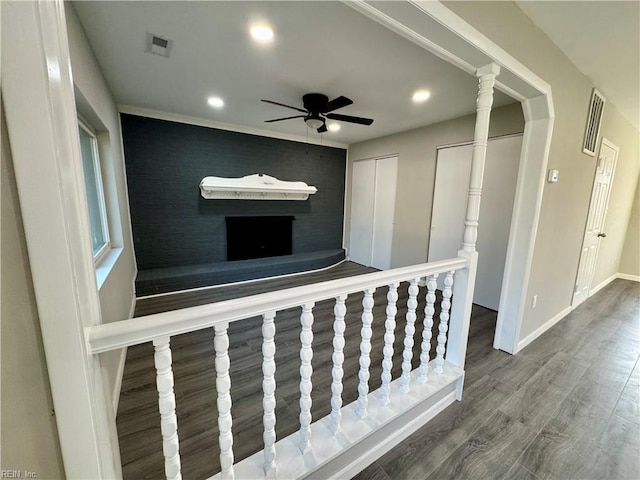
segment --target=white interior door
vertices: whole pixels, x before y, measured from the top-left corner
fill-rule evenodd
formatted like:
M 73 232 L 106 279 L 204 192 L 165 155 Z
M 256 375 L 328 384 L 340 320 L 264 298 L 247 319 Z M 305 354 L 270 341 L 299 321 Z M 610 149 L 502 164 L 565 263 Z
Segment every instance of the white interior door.
M 594 273 L 600 241 L 607 235 L 602 231 L 608 208 L 611 187 L 614 175 L 619 148 L 604 138 L 601 144 L 596 170 L 587 220 L 572 303 L 573 308 L 584 301 L 589 296 L 589 292 Z
M 505 264 L 522 142 L 521 135 L 488 140 L 477 241 L 476 247 L 479 253 L 477 277 L 474 294 L 474 303 L 494 310 L 498 310 Z M 472 144 L 438 149 L 428 262 L 455 257 L 462 244 L 473 148 Z
M 366 266 L 370 266 L 381 269 L 391 269 L 391 259 L 396 191 L 397 169 L 398 157 L 387 157 L 378 159 L 354 161 L 352 171 L 352 187 L 349 253 L 350 260 Z

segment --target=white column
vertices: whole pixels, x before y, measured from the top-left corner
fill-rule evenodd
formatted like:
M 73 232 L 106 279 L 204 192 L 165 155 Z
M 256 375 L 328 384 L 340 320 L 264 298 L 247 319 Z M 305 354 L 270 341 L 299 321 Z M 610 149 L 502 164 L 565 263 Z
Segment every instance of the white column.
M 407 308 L 405 333 L 401 381 L 400 386 L 401 393 L 408 393 L 410 390 L 410 378 L 412 366 L 412 362 L 414 341 L 416 314 L 417 304 L 417 295 L 419 291 L 418 283 L 420 278 L 411 280 L 408 292 L 409 297 L 407 303 Z
M 344 336 L 344 332 L 346 327 L 344 319 L 346 312 L 345 302 L 348 295 L 342 295 L 336 298 L 336 302 L 334 308 L 334 313 L 335 317 L 333 326 L 334 330 L 334 334 L 333 345 L 334 349 L 332 357 L 333 362 L 332 377 L 332 384 L 331 388 L 332 392 L 331 403 L 332 406 L 330 428 L 334 436 L 340 431 L 341 415 L 343 385 L 342 381 L 344 372 L 343 369 L 344 355 L 343 351 L 345 343 Z
M 368 397 L 369 390 L 368 383 L 370 376 L 370 371 L 369 373 L 372 330 L 371 326 L 373 319 L 372 311 L 374 304 L 373 296 L 376 288 L 372 288 L 365 291 L 362 303 L 363 307 L 362 319 L 361 340 L 360 349 L 361 353 L 359 361 L 360 368 L 359 373 L 359 383 L 358 388 L 359 396 L 357 402 L 356 412 L 360 419 L 367 417 Z
M 314 318 L 312 311 L 315 304 L 314 301 L 303 305 L 302 309 L 301 320 L 302 329 L 300 334 L 301 346 L 300 356 L 301 362 L 300 373 L 301 377 L 300 388 L 300 414 L 299 418 L 300 422 L 300 450 L 304 453 L 309 449 L 311 432 L 310 426 L 312 418 L 311 411 L 312 401 L 311 397 L 312 383 L 311 379 L 313 370 L 311 362 L 313 355 L 312 345 L 313 337 L 312 327 Z
M 229 340 L 227 332 L 228 328 L 228 322 L 214 327 L 215 334 L 214 338 L 216 379 L 219 435 L 221 474 L 221 479 L 233 479 L 234 475 L 233 462 L 234 464 L 232 425 L 232 417 L 231 413 L 232 399 L 230 394 L 231 382 L 229 373 L 230 367 L 230 361 L 228 353 L 229 344 Z
M 262 366 L 263 376 L 263 420 L 264 430 L 263 434 L 264 446 L 264 471 L 266 475 L 275 468 L 275 448 L 276 434 L 275 429 L 276 419 L 275 410 L 276 404 L 275 391 L 276 387 L 275 374 L 276 369 L 275 356 L 276 347 L 274 339 L 275 335 L 275 311 L 264 313 L 262 330 L 263 340 L 262 350 L 263 354 L 263 362 Z
M 427 286 L 426 305 L 424 311 L 425 315 L 423 323 L 423 329 L 419 370 L 418 379 L 419 383 L 426 383 L 428 379 L 428 367 L 431 345 L 433 321 L 433 318 L 435 311 L 434 305 L 436 300 L 436 296 L 435 292 L 437 287 L 437 281 L 438 275 L 436 274 L 427 278 Z
M 479 90 L 477 100 L 477 111 L 473 147 L 472 162 L 463 240 L 463 250 L 469 252 L 475 251 L 483 177 L 486 154 L 491 109 L 493 102 L 493 89 L 496 77 L 499 72 L 499 66 L 491 64 L 479 69 L 476 74 L 479 78 Z
M 175 412 L 176 404 L 174 390 L 174 379 L 172 369 L 172 357 L 170 347 L 170 338 L 166 336 L 153 340 L 154 350 L 154 362 L 157 374 L 156 381 L 159 398 L 159 409 L 161 416 L 161 431 L 163 439 L 163 452 L 165 460 L 165 475 L 168 480 L 177 480 L 181 479 L 181 468 L 179 450 L 179 442 L 177 432 L 177 418 Z
M 490 119 L 490 114 L 493 102 L 493 89 L 496 77 L 500 71 L 500 67 L 494 64 L 489 64 L 477 70 L 476 75 L 479 79 L 479 87 L 477 101 L 477 111 L 474 138 L 471 173 L 462 249 L 457 254 L 468 259 L 467 268 L 456 271 L 455 278 L 455 293 L 451 313 L 450 324 L 451 330 L 446 355 L 448 361 L 460 368 L 464 368 L 477 267 L 478 255 L 475 247 L 476 243 L 482 185 Z M 457 397 L 460 401 L 462 393 L 461 382 Z
M 396 322 L 395 318 L 397 313 L 397 304 L 398 295 L 397 291 L 399 284 L 397 282 L 389 285 L 389 290 L 387 296 L 387 302 L 384 340 L 382 369 L 382 373 L 381 377 L 382 383 L 380 391 L 380 405 L 388 405 L 390 402 L 390 384 L 392 376 L 391 373 L 393 362 L 394 347 Z

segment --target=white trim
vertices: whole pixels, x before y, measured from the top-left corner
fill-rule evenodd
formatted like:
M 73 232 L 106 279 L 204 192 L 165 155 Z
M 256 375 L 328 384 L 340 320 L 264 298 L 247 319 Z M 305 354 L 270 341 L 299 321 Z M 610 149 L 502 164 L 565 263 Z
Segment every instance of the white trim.
M 46 358 L 65 473 L 68 478 L 121 478 L 121 465 L 112 410 L 103 385 L 99 357 L 89 352 L 84 329 L 101 323 L 100 303 L 96 281 L 78 130 L 77 115 L 71 72 L 64 2 L 43 0 L 31 2 L 10 2 L 2 5 L 3 22 L 2 93 L 13 156 L 19 196 Z
M 590 289 L 589 290 L 587 299 L 588 298 L 589 298 L 605 287 L 617 278 L 619 274 L 615 274 L 606 279 L 596 286 Z
M 137 297 L 137 300 L 147 299 L 173 295 L 214 289 L 224 287 L 242 285 L 268 280 L 272 280 L 297 276 L 324 271 L 339 265 L 347 260 L 347 258 L 329 266 L 318 269 L 292 273 L 262 278 L 240 281 L 222 284 L 188 289 L 170 292 L 149 295 Z
M 121 350 L 117 368 L 115 382 L 112 394 L 112 403 L 114 415 L 115 416 L 117 415 L 122 383 L 126 361 L 127 351 L 127 347 L 121 348 Z
M 307 137 L 262 129 L 231 124 L 179 114 L 166 112 L 140 107 L 129 105 L 118 105 L 119 112 L 134 115 L 168 121 L 217 129 L 266 137 L 286 140 L 309 144 L 339 148 L 347 150 L 349 145 L 339 142 L 332 141 L 325 138 Z
M 436 150 L 448 148 L 453 148 L 457 147 L 473 145 L 473 139 L 468 141 L 459 142 L 453 143 L 440 145 L 436 146 Z M 522 137 L 524 134 L 524 132 L 515 133 L 495 136 L 489 136 L 487 141 L 510 138 L 515 137 Z
M 124 371 L 126 363 L 127 349 L 129 347 L 124 347 L 121 351 L 120 357 L 118 363 L 118 367 L 116 373 L 116 377 L 114 387 L 112 394 L 112 401 L 114 416 L 116 416 L 118 408 Z M 135 309 L 136 305 L 136 299 L 137 298 L 133 297 L 131 302 L 128 319 L 134 318 Z
M 512 353 L 517 353 L 523 349 L 556 324 L 572 311 L 572 307 L 570 306 L 564 309 L 557 314 L 542 325 L 537 329 L 522 340 L 518 342 L 516 351 Z
M 96 263 L 95 267 L 95 271 L 98 290 L 101 289 L 123 251 L 122 246 L 117 248 L 112 248 L 106 251 Z
M 621 273 L 616 273 L 616 278 L 633 281 L 638 282 L 640 282 L 640 275 L 636 275 Z

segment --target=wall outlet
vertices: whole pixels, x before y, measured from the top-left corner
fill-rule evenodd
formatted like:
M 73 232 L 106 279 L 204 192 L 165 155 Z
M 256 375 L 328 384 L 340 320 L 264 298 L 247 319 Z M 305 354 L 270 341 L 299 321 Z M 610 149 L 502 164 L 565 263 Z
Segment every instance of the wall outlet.
M 532 297 L 531 308 L 532 309 L 536 308 L 538 295 L 537 294 Z

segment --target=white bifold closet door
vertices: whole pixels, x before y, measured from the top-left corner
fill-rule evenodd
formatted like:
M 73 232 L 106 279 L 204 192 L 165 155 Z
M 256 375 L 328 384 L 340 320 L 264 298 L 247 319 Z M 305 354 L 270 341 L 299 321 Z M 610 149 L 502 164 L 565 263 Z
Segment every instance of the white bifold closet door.
M 351 208 L 349 254 L 349 259 L 354 262 L 380 269 L 391 269 L 391 260 L 394 219 L 398 156 L 375 159 L 361 160 L 353 162 L 351 186 Z
M 488 142 L 482 191 L 477 243 L 476 247 L 479 253 L 478 267 L 474 295 L 474 303 L 494 310 L 498 310 L 507 251 L 522 141 L 522 135 L 492 139 Z M 458 251 L 462 246 L 473 146 L 469 144 L 438 149 L 428 258 L 429 262 L 456 257 Z

